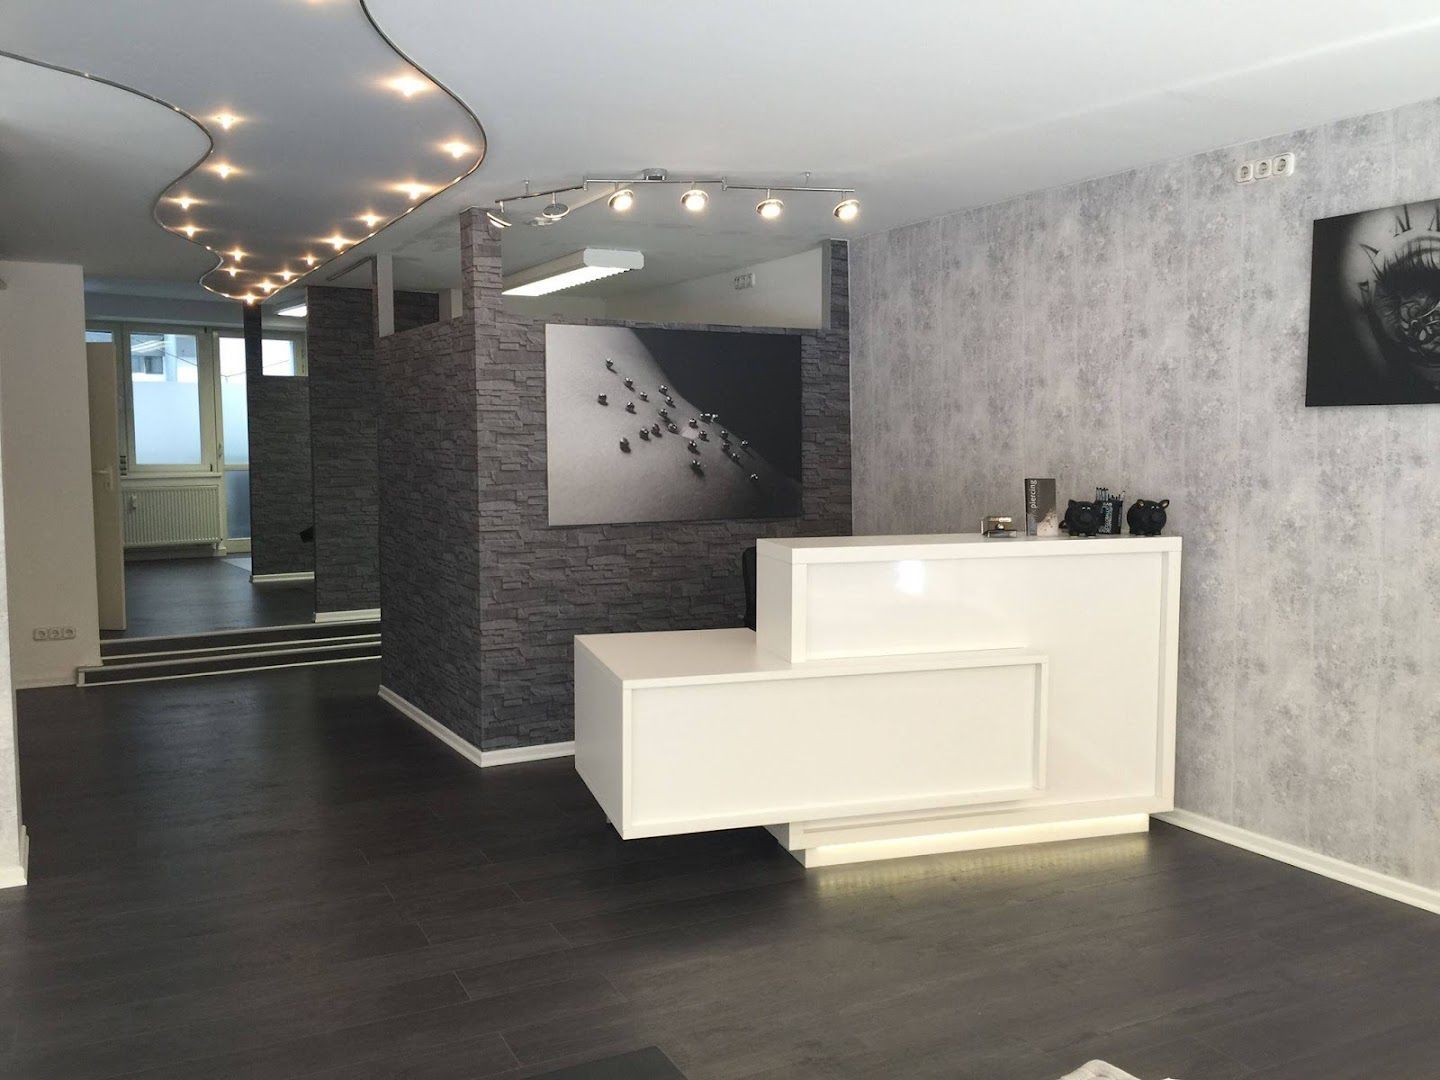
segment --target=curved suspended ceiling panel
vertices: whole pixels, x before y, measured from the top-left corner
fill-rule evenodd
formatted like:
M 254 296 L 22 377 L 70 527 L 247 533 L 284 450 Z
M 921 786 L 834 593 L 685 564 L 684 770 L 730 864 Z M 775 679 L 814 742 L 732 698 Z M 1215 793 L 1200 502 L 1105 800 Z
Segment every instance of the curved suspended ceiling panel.
M 153 216 L 161 226 L 211 252 L 213 266 L 200 277 L 205 287 L 230 298 L 256 300 L 301 279 L 473 172 L 484 158 L 485 140 L 479 121 L 460 101 L 397 51 L 372 21 L 361 0 L 248 0 L 243 4 L 181 0 L 96 4 L 91 0 L 49 0 L 7 11 L 3 54 L 61 70 L 143 96 L 191 120 L 212 142 L 208 150 L 154 199 Z

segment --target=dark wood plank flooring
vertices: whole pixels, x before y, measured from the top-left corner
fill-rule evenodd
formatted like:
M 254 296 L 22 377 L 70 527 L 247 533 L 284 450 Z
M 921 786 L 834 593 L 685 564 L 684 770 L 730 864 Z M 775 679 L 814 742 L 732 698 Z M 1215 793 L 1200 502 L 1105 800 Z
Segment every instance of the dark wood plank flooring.
M 127 626 L 124 632 L 102 632 L 103 639 L 142 637 L 309 623 L 314 617 L 314 589 L 311 581 L 252 584 L 247 569 L 221 557 L 131 561 L 125 567 Z
M 920 1077 L 1049 1080 L 1100 1056 L 1148 1080 L 1423 1078 L 1440 1077 L 1440 918 L 1162 825 L 1151 834 L 804 872 L 759 829 L 625 843 L 614 838 L 566 759 L 478 771 L 375 699 L 375 668 L 357 665 L 83 691 L 61 688 L 20 694 L 21 771 L 33 853 L 33 884 L 0 893 L 0 1076 L 20 1078 L 462 1078 L 535 1076 L 654 1045 L 692 1078 Z

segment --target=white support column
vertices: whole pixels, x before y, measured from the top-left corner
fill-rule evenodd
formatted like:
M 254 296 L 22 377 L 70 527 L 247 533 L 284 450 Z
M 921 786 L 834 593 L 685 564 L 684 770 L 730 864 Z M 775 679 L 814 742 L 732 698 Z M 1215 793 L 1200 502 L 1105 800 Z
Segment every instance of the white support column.
M 391 254 L 377 254 L 372 261 L 372 282 L 376 301 L 377 337 L 391 336 L 395 331 L 393 268 Z
M 463 290 L 459 288 L 443 290 L 439 293 L 439 321 L 448 321 L 461 316 L 463 309 Z

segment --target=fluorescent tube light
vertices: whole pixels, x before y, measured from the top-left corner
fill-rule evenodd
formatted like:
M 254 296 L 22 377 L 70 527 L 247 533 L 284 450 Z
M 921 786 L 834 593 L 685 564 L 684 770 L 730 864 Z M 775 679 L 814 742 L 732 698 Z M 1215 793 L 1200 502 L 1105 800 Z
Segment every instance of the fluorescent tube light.
M 613 249 L 587 248 L 505 277 L 502 284 L 502 295 L 539 296 L 574 287 L 629 271 L 644 268 L 644 257 L 642 252 Z
M 287 317 L 303 318 L 307 316 L 307 304 L 302 302 L 285 308 L 278 309 L 277 315 Z

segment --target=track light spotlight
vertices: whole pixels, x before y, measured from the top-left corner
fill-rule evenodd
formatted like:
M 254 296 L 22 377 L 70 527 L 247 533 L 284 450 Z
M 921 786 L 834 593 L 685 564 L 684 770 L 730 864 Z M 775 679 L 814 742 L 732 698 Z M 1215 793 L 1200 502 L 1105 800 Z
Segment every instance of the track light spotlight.
M 766 220 L 776 220 L 783 214 L 784 204 L 782 200 L 773 196 L 767 188 L 767 197 L 759 202 L 756 207 L 757 214 Z
M 490 223 L 499 229 L 509 228 L 513 223 L 503 216 L 504 207 L 502 202 L 496 210 L 486 210 L 486 216 Z
M 635 202 L 635 195 L 631 189 L 625 188 L 614 192 L 607 200 L 609 208 L 613 211 L 622 213 L 630 210 Z
M 833 210 L 834 217 L 844 223 L 849 223 L 854 221 L 858 218 L 860 210 L 860 204 L 858 199 L 852 196 L 844 199 L 837 203 Z
M 569 213 L 570 209 L 567 204 L 552 200 L 553 201 L 539 212 L 541 216 L 551 221 L 557 221 L 561 219 Z
M 681 197 L 681 204 L 684 209 L 692 213 L 701 213 L 708 207 L 708 193 L 700 188 L 691 186 Z

